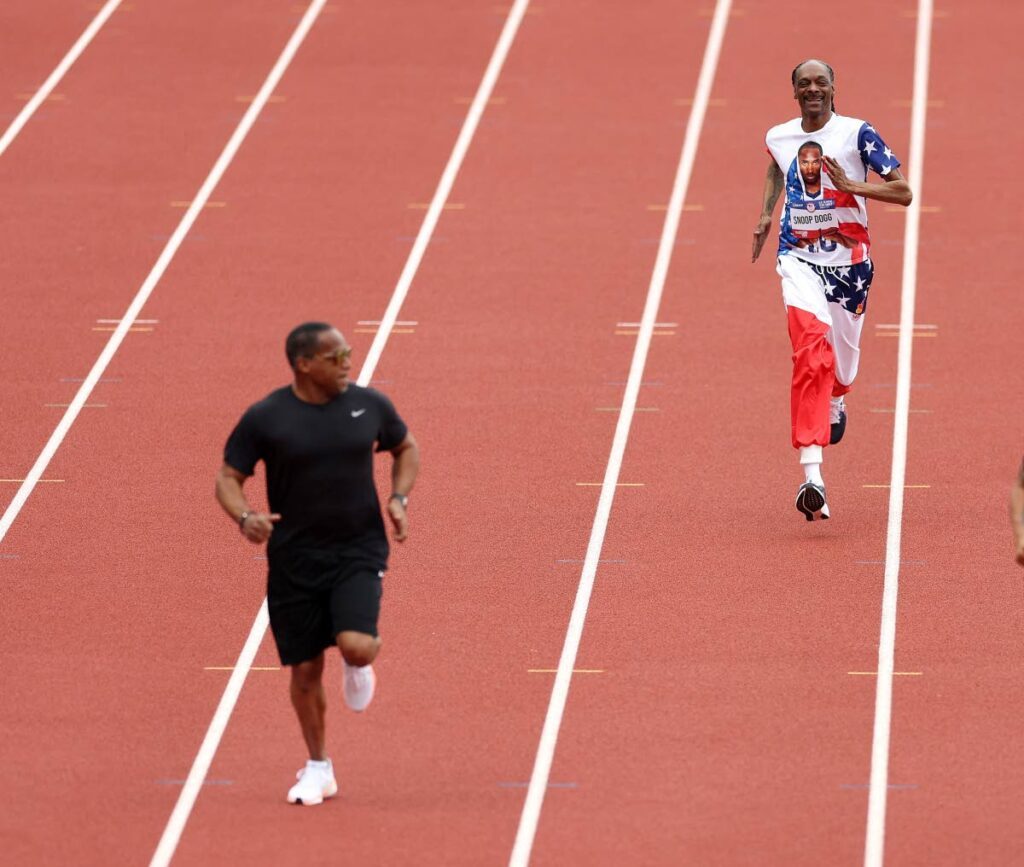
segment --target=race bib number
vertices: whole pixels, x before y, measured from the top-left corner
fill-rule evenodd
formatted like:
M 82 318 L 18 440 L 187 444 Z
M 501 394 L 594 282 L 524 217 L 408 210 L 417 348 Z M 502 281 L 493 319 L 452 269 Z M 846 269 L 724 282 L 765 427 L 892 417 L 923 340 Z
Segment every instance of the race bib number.
M 790 202 L 790 220 L 793 233 L 798 237 L 818 237 L 820 233 L 839 229 L 839 221 L 835 209 L 835 201 L 830 199 L 825 200 L 794 202 Z

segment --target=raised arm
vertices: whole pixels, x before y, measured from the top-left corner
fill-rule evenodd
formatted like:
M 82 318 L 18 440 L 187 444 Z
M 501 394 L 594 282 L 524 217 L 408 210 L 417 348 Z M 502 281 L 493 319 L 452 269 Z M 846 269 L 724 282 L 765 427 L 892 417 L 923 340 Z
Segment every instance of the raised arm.
M 785 180 L 782 172 L 773 158 L 769 157 L 769 165 L 766 171 L 764 186 L 761 216 L 753 234 L 752 263 L 757 260 L 770 231 L 775 206 L 784 188 Z

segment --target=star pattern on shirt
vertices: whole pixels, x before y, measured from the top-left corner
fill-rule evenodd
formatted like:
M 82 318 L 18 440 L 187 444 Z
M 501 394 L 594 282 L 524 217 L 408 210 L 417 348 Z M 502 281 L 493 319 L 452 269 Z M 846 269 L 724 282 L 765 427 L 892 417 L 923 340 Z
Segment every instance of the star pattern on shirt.
M 883 177 L 889 174 L 894 166 L 888 164 L 881 167 L 879 174 L 883 176 Z
M 890 148 L 886 146 L 883 151 L 883 153 L 886 159 L 891 160 L 893 157 L 893 153 Z
M 865 144 L 863 150 L 865 154 L 869 155 L 873 153 L 876 149 L 876 145 L 874 141 L 868 139 Z

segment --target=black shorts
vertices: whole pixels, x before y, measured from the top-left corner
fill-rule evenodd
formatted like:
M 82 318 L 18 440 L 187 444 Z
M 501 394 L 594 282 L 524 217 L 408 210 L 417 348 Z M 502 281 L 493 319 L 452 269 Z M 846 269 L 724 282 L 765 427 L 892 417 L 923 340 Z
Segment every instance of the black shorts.
M 284 554 L 278 552 L 271 556 L 268 578 L 268 606 L 271 628 L 282 665 L 293 665 L 312 659 L 336 643 L 336 636 L 343 631 L 354 631 L 377 636 L 384 569 L 382 565 L 323 551 L 303 551 Z

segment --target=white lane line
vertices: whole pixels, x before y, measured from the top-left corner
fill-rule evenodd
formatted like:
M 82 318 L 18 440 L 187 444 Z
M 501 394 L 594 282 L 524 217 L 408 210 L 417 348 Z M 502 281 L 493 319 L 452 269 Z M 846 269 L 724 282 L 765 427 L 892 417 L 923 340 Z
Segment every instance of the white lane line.
M 426 215 L 418 235 L 357 380 L 360 385 L 368 385 L 425 251 L 483 112 L 525 13 L 529 0 L 518 0 L 511 9 L 495 49 Z M 165 867 L 169 864 L 227 725 L 268 625 L 267 603 L 264 598 L 187 778 L 149 867 Z M 269 79 L 253 106 L 262 105 L 278 82 Z M 326 0 L 316 0 L 303 20 L 311 25 L 313 19 Z M 191 210 L 198 212 L 201 201 L 198 197 Z
M 931 29 L 933 13 L 932 0 L 919 0 L 915 49 L 914 80 L 908 179 L 915 197 L 907 211 L 904 241 L 900 325 L 891 478 L 879 646 L 868 809 L 864 863 L 865 867 L 881 867 L 883 862 L 892 705 L 896 621 L 911 384 L 911 374 L 921 202 L 923 197 L 923 172 Z
M 358 384 L 367 386 L 378 362 L 391 330 L 395 325 L 397 318 L 446 202 L 483 113 L 489 101 L 501 70 L 529 4 L 529 0 L 517 0 L 512 6 L 493 54 L 469 109 L 456 143 L 429 206 L 391 300 L 384 314 L 378 331 L 368 352 Z
M 67 72 L 120 4 L 123 0 L 108 0 L 85 30 L 39 89 L 18 114 L 0 139 L 0 156 L 4 153 L 41 104 L 46 100 Z
M 717 0 L 683 143 L 682 151 L 661 236 L 625 390 L 578 587 L 566 635 L 510 860 L 509 867 L 526 867 L 529 861 L 546 792 L 558 736 L 600 557 L 643 375 L 696 154 L 730 10 L 731 0 Z
M 326 0 L 314 0 L 274 66 L 255 100 L 246 112 L 187 210 L 95 363 L 19 489 L 0 519 L 0 541 L 2 541 L 85 404 L 202 210 L 203 206 L 223 176 L 273 90 L 279 82 Z

